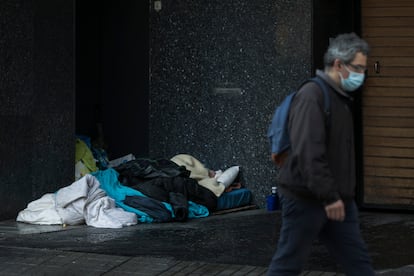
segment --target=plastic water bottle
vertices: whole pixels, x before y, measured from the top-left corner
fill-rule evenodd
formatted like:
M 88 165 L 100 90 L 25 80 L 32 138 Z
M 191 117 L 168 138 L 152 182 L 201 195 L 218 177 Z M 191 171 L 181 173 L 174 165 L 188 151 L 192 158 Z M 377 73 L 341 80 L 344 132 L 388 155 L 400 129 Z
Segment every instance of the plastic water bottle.
M 267 202 L 267 210 L 269 211 L 273 211 L 279 209 L 279 203 L 277 193 L 277 187 L 275 186 L 274 185 L 271 189 L 271 194 L 267 196 L 266 200 Z

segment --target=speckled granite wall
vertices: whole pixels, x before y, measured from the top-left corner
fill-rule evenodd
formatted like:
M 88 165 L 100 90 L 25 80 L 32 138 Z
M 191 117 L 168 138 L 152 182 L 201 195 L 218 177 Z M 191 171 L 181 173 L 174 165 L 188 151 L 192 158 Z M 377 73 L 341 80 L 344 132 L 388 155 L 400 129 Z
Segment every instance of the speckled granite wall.
M 0 219 L 12 218 L 30 201 L 39 197 L 47 192 L 54 192 L 59 187 L 66 185 L 73 181 L 74 173 L 73 161 L 74 157 L 74 96 L 73 83 L 74 79 L 73 64 L 73 30 L 74 2 L 65 0 L 1 0 L 0 5 L 0 160 L 0 201 L 2 205 L 0 212 Z
M 162 0 L 160 12 L 153 9 L 156 1 L 151 0 L 150 25 L 150 153 L 151 157 L 170 157 L 179 153 L 187 153 L 193 155 L 209 167 L 215 169 L 224 169 L 234 165 L 241 165 L 243 181 L 253 192 L 255 203 L 261 207 L 265 207 L 265 199 L 276 179 L 276 172 L 269 158 L 269 146 L 266 134 L 275 106 L 288 92 L 305 78 L 311 75 L 312 21 L 311 15 L 312 1 L 306 0 L 242 0 L 220 1 L 184 0 L 180 1 Z

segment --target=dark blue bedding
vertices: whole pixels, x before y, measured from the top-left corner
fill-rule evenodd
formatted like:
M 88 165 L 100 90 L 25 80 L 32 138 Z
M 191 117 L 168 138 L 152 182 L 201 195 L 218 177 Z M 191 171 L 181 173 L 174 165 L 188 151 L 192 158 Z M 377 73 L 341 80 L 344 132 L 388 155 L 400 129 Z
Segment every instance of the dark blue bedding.
M 238 189 L 235 189 L 229 192 L 227 192 L 223 193 L 220 197 L 218 197 L 217 205 L 217 209 L 215 210 L 221 210 L 234 208 L 244 206 L 250 204 L 252 198 L 252 194 L 251 191 L 246 188 L 242 188 Z

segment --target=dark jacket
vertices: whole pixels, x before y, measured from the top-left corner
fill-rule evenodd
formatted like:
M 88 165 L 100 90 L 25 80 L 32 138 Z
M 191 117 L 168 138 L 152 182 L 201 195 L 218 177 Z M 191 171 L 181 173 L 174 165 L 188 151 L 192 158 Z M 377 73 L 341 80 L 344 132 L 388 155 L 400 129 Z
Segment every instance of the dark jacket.
M 159 177 L 130 187 L 141 192 L 145 195 L 160 201 L 166 202 L 172 205 L 177 220 L 182 221 L 186 220 L 188 216 L 188 200 L 204 206 L 208 208 L 209 211 L 215 211 L 217 204 L 217 198 L 213 192 L 206 188 L 198 184 L 198 182 L 194 179 L 187 177 L 175 176 L 177 177 Z
M 352 107 L 352 98 L 335 84 L 326 74 L 318 70 L 316 74 L 329 84 L 330 108 L 329 127 L 326 126 L 323 99 L 323 92 L 315 82 L 308 82 L 299 90 L 293 101 L 289 115 L 289 128 L 291 143 L 291 151 L 285 163 L 280 169 L 280 177 L 279 192 L 287 196 L 310 201 L 317 201 L 327 205 L 339 199 L 345 200 L 354 198 L 355 192 L 356 179 L 355 170 L 354 133 Z
M 168 159 L 153 159 L 140 158 L 131 160 L 118 166 L 114 168 L 119 174 L 118 178 L 121 183 L 126 186 L 131 186 L 153 179 L 161 177 L 174 177 L 178 176 L 189 177 L 191 172 L 187 170 L 184 166 L 180 166 Z

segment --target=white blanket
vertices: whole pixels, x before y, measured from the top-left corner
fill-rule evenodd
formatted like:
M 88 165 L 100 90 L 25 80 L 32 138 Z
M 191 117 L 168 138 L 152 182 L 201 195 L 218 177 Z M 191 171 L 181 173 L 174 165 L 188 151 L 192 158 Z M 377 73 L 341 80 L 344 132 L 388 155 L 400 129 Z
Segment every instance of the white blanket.
M 114 200 L 106 195 L 105 191 L 100 188 L 99 181 L 93 176 L 88 174 L 70 185 L 59 190 L 55 194 L 49 193 L 44 195 L 40 198 L 29 203 L 26 209 L 19 212 L 16 220 L 22 222 L 47 225 L 58 224 L 76 225 L 85 223 L 90 226 L 102 228 L 119 228 L 137 224 L 137 218 L 135 214 L 116 207 Z

